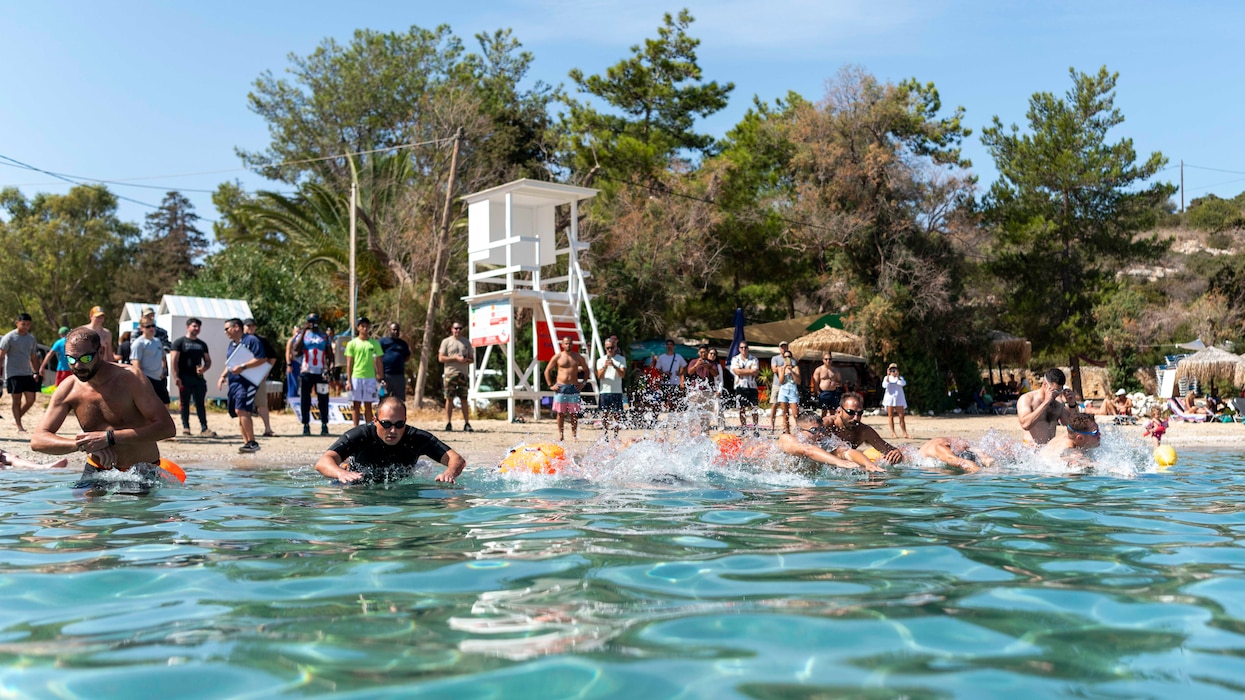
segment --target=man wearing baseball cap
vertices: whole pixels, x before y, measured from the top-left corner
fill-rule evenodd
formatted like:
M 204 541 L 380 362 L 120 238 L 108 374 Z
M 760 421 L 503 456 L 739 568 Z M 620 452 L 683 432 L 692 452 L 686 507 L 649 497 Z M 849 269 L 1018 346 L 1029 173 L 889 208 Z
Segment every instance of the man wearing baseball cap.
M 158 326 L 155 319 L 156 311 L 153 307 L 147 306 L 142 309 L 142 314 L 140 326 L 144 323 L 149 323 L 153 325 L 155 329 L 155 337 L 159 342 L 165 353 L 171 351 L 171 342 L 167 331 Z
M 119 362 L 121 357 L 115 355 L 112 335 L 104 325 L 105 313 L 101 306 L 95 306 L 90 309 L 88 326 L 99 335 L 101 343 L 101 348 L 103 356 L 106 361 Z
M 63 325 L 58 331 L 59 338 L 51 347 L 40 366 L 38 374 L 41 379 L 49 364 L 55 361 L 56 365 L 56 374 L 55 385 L 59 386 L 63 380 L 72 374 L 65 350 L 65 339 L 70 329 Z

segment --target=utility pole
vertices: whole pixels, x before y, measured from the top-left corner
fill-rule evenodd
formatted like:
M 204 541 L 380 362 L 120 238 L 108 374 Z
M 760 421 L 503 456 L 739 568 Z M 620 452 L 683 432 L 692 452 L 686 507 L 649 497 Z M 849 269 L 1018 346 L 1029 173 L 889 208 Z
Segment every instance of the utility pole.
M 347 152 L 346 156 L 350 166 L 352 180 L 351 187 L 349 231 L 349 292 L 350 296 L 349 311 L 350 336 L 354 337 L 356 332 L 357 310 L 357 268 L 356 253 L 357 245 L 356 241 L 358 182 L 357 170 L 351 154 Z
M 441 281 L 446 269 L 449 244 L 449 221 L 463 130 L 460 126 L 455 132 L 453 147 L 444 203 L 435 250 L 434 266 L 431 279 L 424 331 L 414 394 L 414 404 L 418 409 L 422 404 L 427 381 L 427 375 L 432 347 L 436 311 L 441 293 Z
M 1181 203 L 1181 213 L 1185 213 L 1185 199 L 1184 176 L 1184 168 L 1183 161 L 1181 158 L 1180 163 L 1180 181 Z

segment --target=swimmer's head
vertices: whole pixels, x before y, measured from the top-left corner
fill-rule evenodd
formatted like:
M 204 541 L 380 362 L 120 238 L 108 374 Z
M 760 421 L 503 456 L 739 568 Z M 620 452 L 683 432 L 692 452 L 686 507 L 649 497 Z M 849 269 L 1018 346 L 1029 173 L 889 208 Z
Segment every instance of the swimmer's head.
M 1051 368 L 1044 374 L 1044 380 L 1046 384 L 1059 387 L 1064 387 L 1066 384 L 1066 376 L 1059 368 Z
M 859 395 L 855 393 L 847 393 L 841 399 L 838 411 L 843 420 L 850 424 L 854 424 L 859 423 L 863 412 L 863 401 Z
M 814 411 L 803 411 L 798 414 L 795 422 L 798 427 L 809 430 L 820 430 L 822 427 L 820 416 Z
M 99 334 L 93 329 L 88 326 L 82 326 L 70 331 L 65 340 L 65 347 L 66 361 L 70 364 L 70 368 L 76 378 L 81 381 L 88 381 L 93 378 L 103 364 L 103 360 L 99 357 L 102 343 Z
M 406 432 L 406 407 L 402 402 L 391 396 L 381 402 L 376 412 L 375 419 L 375 425 L 378 437 L 387 445 L 393 446 L 399 443 Z
M 1068 435 L 1076 447 L 1096 447 L 1100 441 L 1100 431 L 1093 414 L 1076 413 L 1072 416 L 1067 425 Z

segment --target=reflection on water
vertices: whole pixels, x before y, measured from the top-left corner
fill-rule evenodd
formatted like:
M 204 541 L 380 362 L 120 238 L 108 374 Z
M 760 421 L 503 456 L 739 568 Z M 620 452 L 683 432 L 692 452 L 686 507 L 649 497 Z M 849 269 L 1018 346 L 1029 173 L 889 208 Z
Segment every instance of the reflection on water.
M 189 483 L 146 498 L 77 499 L 63 474 L 9 474 L 0 495 L 0 697 L 149 697 L 342 696 L 532 697 L 775 698 L 871 694 L 879 697 L 1226 696 L 1245 690 L 1245 546 L 1244 483 L 1236 457 L 1185 451 L 1177 468 L 1155 474 L 1142 447 L 1123 445 L 1100 475 L 1068 476 L 1021 462 L 968 476 L 912 464 L 879 479 L 802 471 L 781 458 L 745 465 L 717 465 L 705 440 L 604 451 L 556 477 L 471 471 L 459 486 L 434 485 L 432 466 L 413 481 L 376 489 L 330 487 L 308 468 L 266 472 L 193 471 Z

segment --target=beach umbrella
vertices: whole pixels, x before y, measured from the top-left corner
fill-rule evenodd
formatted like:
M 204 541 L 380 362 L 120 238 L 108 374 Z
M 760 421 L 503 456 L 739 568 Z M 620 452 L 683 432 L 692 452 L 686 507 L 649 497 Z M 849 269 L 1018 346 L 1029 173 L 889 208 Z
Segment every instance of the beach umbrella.
M 745 324 L 744 314 L 742 308 L 737 308 L 734 317 L 734 335 L 726 358 L 728 362 L 739 353 L 739 346 L 746 341 L 744 332 Z
M 1242 385 L 1240 380 L 1245 379 L 1245 358 L 1217 347 L 1208 347 L 1178 361 L 1176 369 L 1177 380 L 1184 379 L 1194 379 L 1200 384 L 1208 384 L 1217 381 Z
M 789 345 L 790 351 L 798 357 L 810 352 L 820 353 L 828 351 L 863 356 L 865 351 L 865 342 L 863 338 L 843 330 L 830 327 L 825 327 L 791 341 Z

